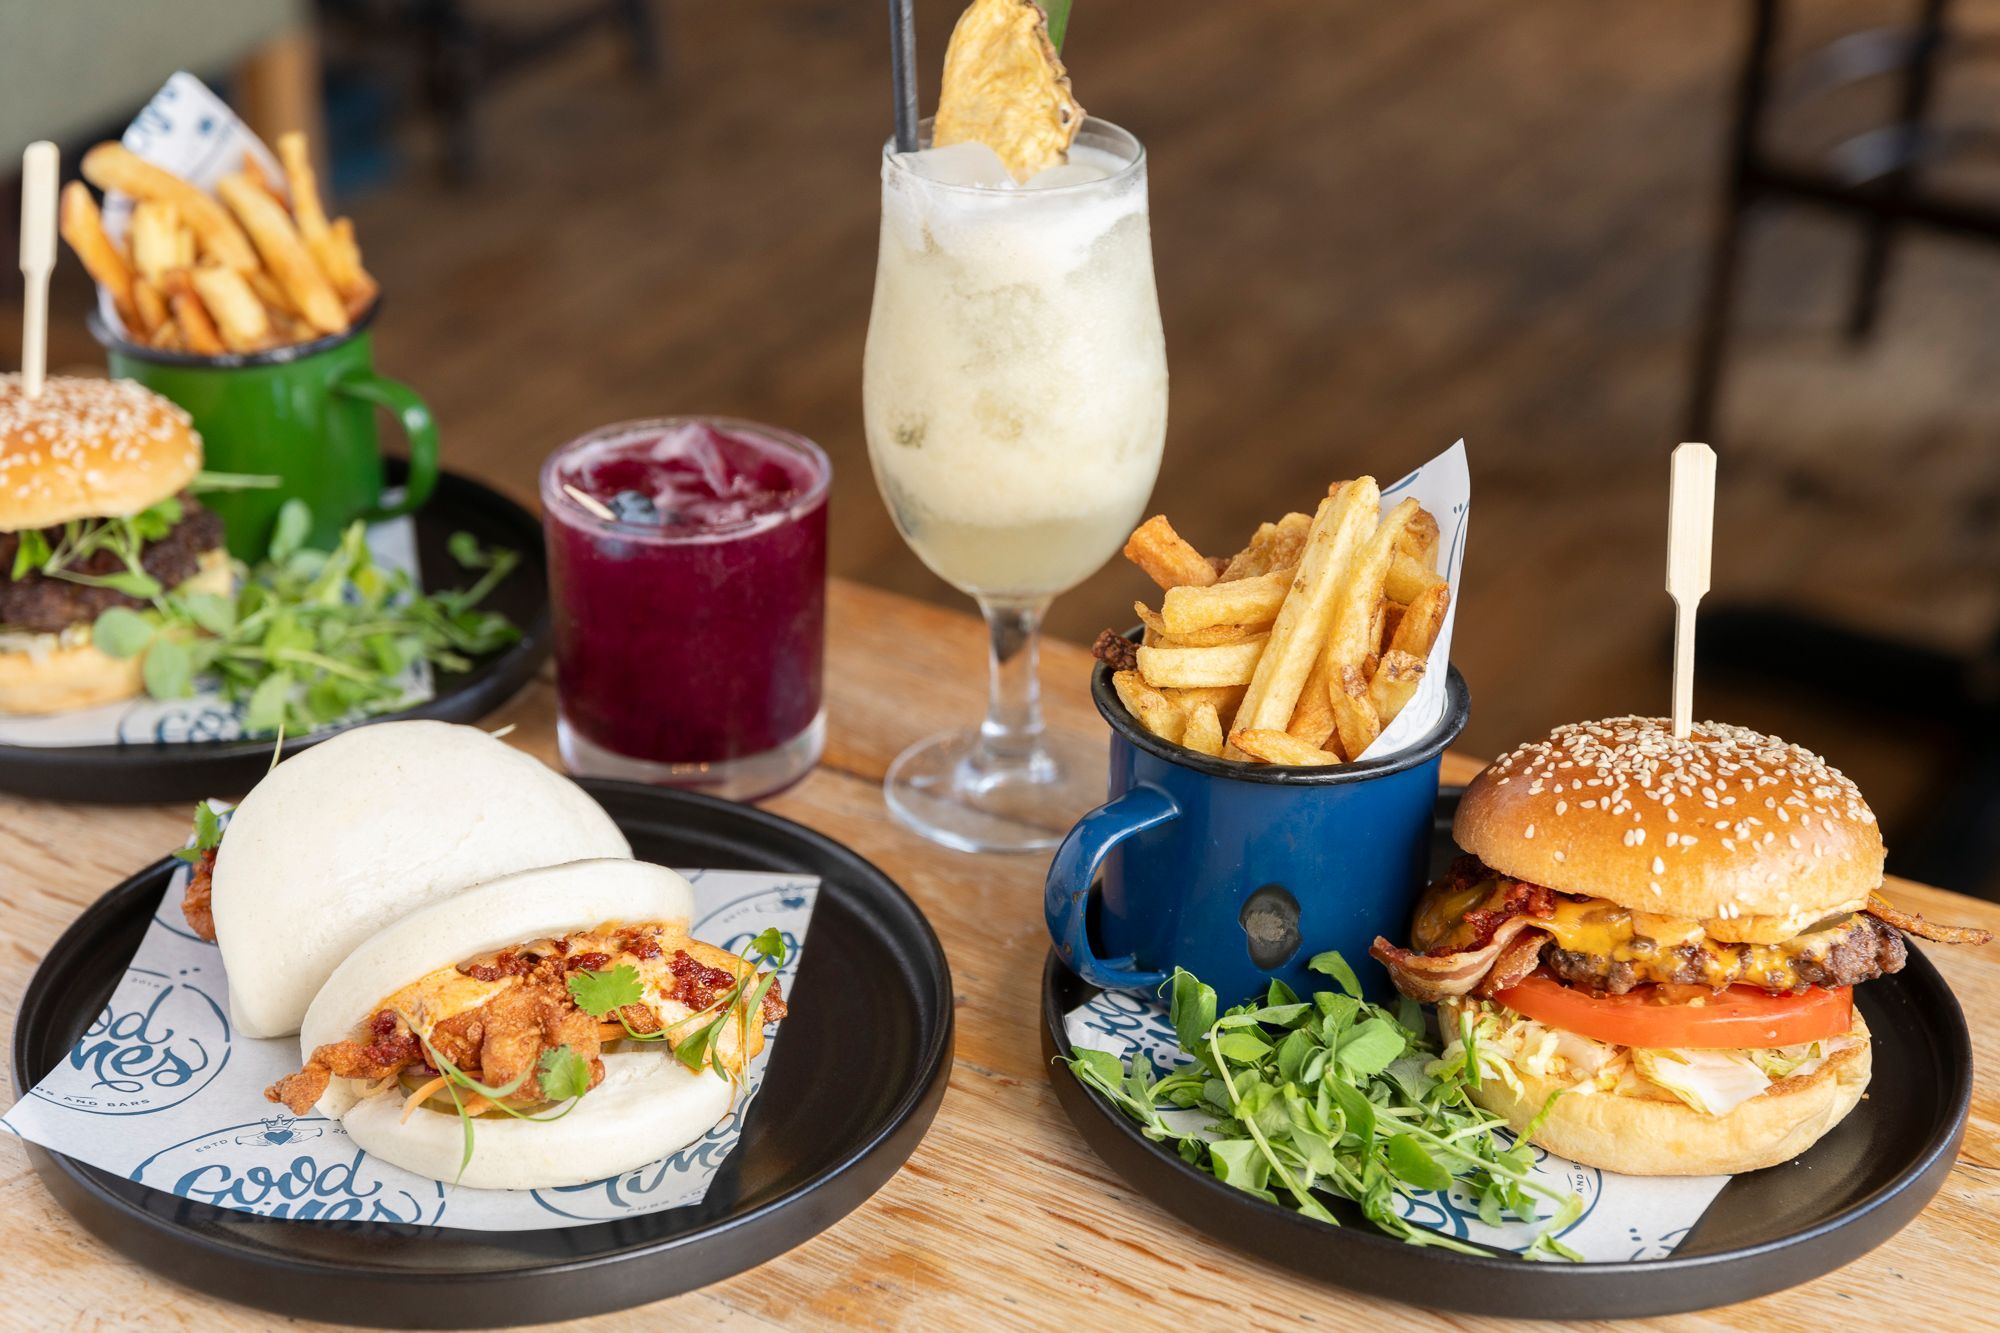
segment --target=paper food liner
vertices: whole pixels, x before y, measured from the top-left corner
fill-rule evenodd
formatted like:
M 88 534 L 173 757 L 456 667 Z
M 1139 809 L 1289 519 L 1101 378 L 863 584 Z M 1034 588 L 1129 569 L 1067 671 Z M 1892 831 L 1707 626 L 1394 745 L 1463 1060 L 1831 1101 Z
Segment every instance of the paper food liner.
M 109 745 L 144 747 L 192 742 L 236 741 L 244 736 L 241 706 L 224 701 L 212 674 L 196 678 L 190 697 L 159 701 L 143 695 L 135 699 L 44 716 L 0 716 L 0 746 L 63 747 Z M 367 543 L 376 563 L 384 569 L 405 572 L 420 586 L 415 524 L 405 516 L 373 525 L 367 531 Z M 398 707 L 403 710 L 432 699 L 435 689 L 430 663 L 419 660 L 398 678 L 405 692 Z
M 137 156 L 211 193 L 221 179 L 242 169 L 245 152 L 252 154 L 264 171 L 265 177 L 281 195 L 285 192 L 285 178 L 273 153 L 224 101 L 193 75 L 181 70 L 172 75 L 125 130 L 120 142 Z M 125 237 L 134 201 L 121 192 L 106 192 L 101 209 L 105 230 L 114 240 Z M 107 292 L 98 288 L 98 311 L 108 327 L 130 337 Z
M 1437 520 L 1440 529 L 1439 570 L 1449 585 L 1450 597 L 1440 633 L 1432 647 L 1424 675 L 1410 701 L 1358 758 L 1373 759 L 1389 756 L 1423 741 L 1446 713 L 1451 641 L 1459 604 L 1470 504 L 1469 473 L 1463 439 L 1395 483 L 1381 487 L 1382 510 L 1385 514 L 1406 497 L 1413 497 Z
M 178 871 L 110 1002 L 62 1062 L 0 1118 L 0 1124 L 25 1139 L 128 1179 L 196 1202 L 264 1216 L 339 1221 L 376 1221 L 502 1232 L 587 1225 L 699 1203 L 736 1145 L 784 1024 L 750 1065 L 732 1111 L 698 1141 L 661 1160 L 591 1184 L 529 1191 L 478 1190 L 435 1181 L 372 1158 L 349 1140 L 339 1124 L 316 1113 L 300 1117 L 263 1098 L 263 1088 L 300 1066 L 298 1038 L 250 1039 L 231 1032 L 226 975 L 216 946 L 189 934 L 179 912 L 187 870 Z M 763 928 L 778 927 L 791 951 L 780 980 L 791 991 L 818 890 L 817 878 L 749 872 L 686 870 L 696 898 L 691 934 L 737 953 Z
M 1535 1148 L 1534 1178 L 1560 1195 L 1573 1191 L 1583 1199 L 1582 1213 L 1555 1237 L 1593 1263 L 1660 1259 L 1670 1256 L 1732 1177 L 1725 1175 L 1682 1177 L 1634 1177 L 1580 1165 Z M 1190 1061 L 1181 1053 L 1166 1005 L 1149 995 L 1106 991 L 1066 1013 L 1066 1030 L 1072 1046 L 1106 1051 L 1125 1060 L 1143 1051 L 1161 1076 Z M 1498 1227 L 1488 1225 L 1479 1218 L 1476 1202 L 1456 1186 L 1450 1192 L 1426 1191 L 1396 1196 L 1396 1211 L 1414 1225 L 1469 1242 L 1519 1254 L 1525 1251 L 1544 1225 L 1510 1220 Z M 1203 1111 L 1165 1108 L 1162 1116 L 1179 1132 L 1197 1132 L 1216 1118 Z M 1543 1216 L 1553 1213 L 1554 1203 L 1547 1203 Z

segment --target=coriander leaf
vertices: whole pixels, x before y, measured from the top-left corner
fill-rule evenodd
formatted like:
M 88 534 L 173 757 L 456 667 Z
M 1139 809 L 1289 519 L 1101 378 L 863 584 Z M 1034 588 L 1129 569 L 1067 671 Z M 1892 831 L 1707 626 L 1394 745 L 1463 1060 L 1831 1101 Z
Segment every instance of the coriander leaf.
M 1361 998 L 1361 990 L 1356 974 L 1338 951 L 1327 951 L 1314 956 L 1308 963 L 1308 969 L 1330 976 L 1348 996 L 1357 1000 Z
M 114 606 L 102 611 L 92 626 L 92 645 L 112 658 L 127 659 L 138 655 L 155 636 L 155 626 L 144 615 L 128 607 Z
M 637 970 L 629 964 L 622 964 L 607 971 L 578 970 L 569 974 L 567 984 L 571 997 L 580 1009 L 593 1016 L 601 1018 L 627 1005 L 640 1002 L 644 992 Z
M 538 1062 L 538 1084 L 544 1098 L 553 1103 L 581 1097 L 590 1090 L 590 1066 L 574 1048 L 567 1044 L 545 1051 Z
M 767 927 L 752 940 L 745 957 L 756 956 L 782 965 L 787 953 L 787 948 L 782 931 L 775 927 Z

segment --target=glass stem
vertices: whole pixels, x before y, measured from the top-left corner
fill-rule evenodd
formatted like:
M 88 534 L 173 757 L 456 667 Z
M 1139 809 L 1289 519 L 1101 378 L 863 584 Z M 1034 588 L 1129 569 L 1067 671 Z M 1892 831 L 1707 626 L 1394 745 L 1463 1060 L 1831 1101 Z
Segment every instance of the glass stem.
M 1044 729 L 1037 664 L 1040 627 L 1050 598 L 1023 600 L 980 599 L 990 638 L 989 704 L 981 728 L 982 749 L 996 762 L 1008 766 L 1029 761 L 1041 748 Z

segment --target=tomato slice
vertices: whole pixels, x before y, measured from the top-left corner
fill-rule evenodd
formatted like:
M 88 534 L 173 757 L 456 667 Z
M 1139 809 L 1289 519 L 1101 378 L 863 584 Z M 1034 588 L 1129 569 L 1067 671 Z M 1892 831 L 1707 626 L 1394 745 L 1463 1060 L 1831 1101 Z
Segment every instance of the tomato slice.
M 1563 984 L 1545 972 L 1538 972 L 1494 997 L 1499 1003 L 1527 1017 L 1584 1036 L 1620 1045 L 1650 1048 L 1760 1048 L 1790 1045 L 1843 1034 L 1851 1027 L 1852 987 L 1829 989 L 1813 987 L 1798 995 L 1776 995 L 1750 986 L 1734 985 L 1717 994 L 1704 987 L 1645 985 L 1625 994 L 1599 997 Z

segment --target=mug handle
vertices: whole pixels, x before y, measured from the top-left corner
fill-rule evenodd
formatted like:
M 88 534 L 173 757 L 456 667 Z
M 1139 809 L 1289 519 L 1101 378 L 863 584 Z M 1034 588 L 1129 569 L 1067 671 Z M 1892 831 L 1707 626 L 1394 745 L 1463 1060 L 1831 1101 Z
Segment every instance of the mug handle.
M 370 522 L 412 513 L 427 501 L 437 480 L 439 439 L 437 427 L 426 403 L 410 387 L 363 368 L 341 378 L 332 385 L 333 391 L 356 398 L 387 410 L 398 419 L 408 441 L 409 469 L 403 501 L 393 506 L 377 506 L 362 516 Z
M 1165 972 L 1136 969 L 1130 956 L 1106 960 L 1095 957 L 1088 938 L 1088 906 L 1099 867 L 1112 849 L 1131 836 L 1179 817 L 1182 810 L 1163 789 L 1142 783 L 1083 816 L 1066 837 L 1052 861 L 1045 883 L 1045 913 L 1050 934 L 1064 963 L 1087 981 L 1104 989 L 1154 989 L 1166 980 Z

